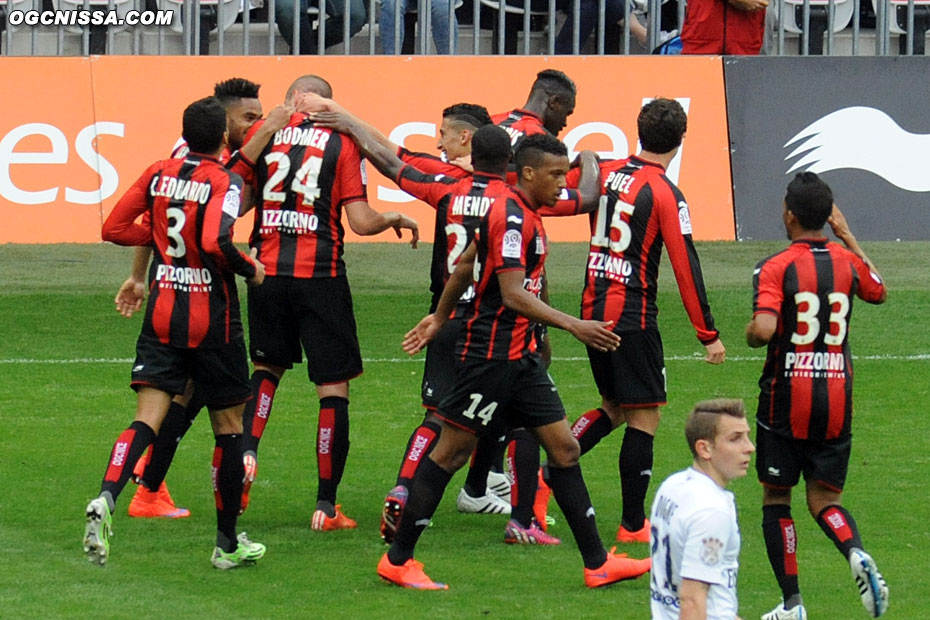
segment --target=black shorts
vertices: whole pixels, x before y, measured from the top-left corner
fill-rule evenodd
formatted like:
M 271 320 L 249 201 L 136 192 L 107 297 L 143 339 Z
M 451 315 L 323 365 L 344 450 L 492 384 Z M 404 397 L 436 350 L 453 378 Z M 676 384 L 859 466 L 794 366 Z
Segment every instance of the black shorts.
M 627 408 L 661 406 L 667 403 L 666 378 L 662 341 L 658 330 L 649 330 L 619 333 L 621 340 L 619 347 L 613 352 L 598 351 L 589 347 L 587 351 L 595 382 L 602 397 Z
M 248 313 L 250 332 L 250 354 L 253 362 L 289 369 L 302 361 L 302 349 L 306 352 L 308 377 L 314 383 L 318 385 L 344 382 L 363 373 L 351 295 L 347 279 L 343 276 L 332 278 L 298 278 L 274 276 L 265 278 L 261 286 L 248 288 Z
M 538 355 L 531 355 L 516 361 L 484 360 L 469 360 L 458 362 L 455 386 L 438 406 L 437 415 L 447 423 L 482 436 L 490 433 L 501 435 L 509 429 L 523 427 L 533 428 L 556 422 L 565 418 L 565 412 L 557 390 Z
M 815 481 L 836 492 L 841 492 L 844 487 L 851 450 L 852 434 L 829 440 L 798 440 L 778 434 L 757 424 L 756 442 L 757 446 L 756 461 L 756 469 L 760 483 L 774 488 L 788 489 L 798 484 L 802 472 L 806 482 Z
M 464 321 L 458 317 L 446 321 L 442 328 L 433 340 L 427 346 L 421 390 L 422 403 L 424 407 L 435 409 L 454 386 L 456 377 L 456 360 L 455 349 L 458 336 Z
M 247 401 L 251 395 L 248 364 L 244 341 L 240 336 L 221 348 L 201 348 L 189 349 L 170 346 L 150 337 L 140 336 L 136 346 L 136 357 L 132 371 L 131 387 L 136 390 L 142 387 L 152 387 L 173 395 L 184 394 L 188 380 L 193 380 L 197 390 L 206 406 L 213 409 L 227 408 Z

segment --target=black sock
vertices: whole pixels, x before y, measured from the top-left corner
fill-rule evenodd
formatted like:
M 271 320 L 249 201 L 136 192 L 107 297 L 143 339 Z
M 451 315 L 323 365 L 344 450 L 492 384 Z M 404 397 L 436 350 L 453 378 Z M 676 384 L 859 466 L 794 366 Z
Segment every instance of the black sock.
M 532 524 L 534 503 L 538 484 L 538 472 L 540 465 L 540 451 L 538 442 L 532 433 L 525 429 L 517 429 L 510 433 L 511 442 L 508 451 L 508 457 L 514 476 L 513 485 L 511 490 L 512 506 L 511 518 L 525 528 Z
M 238 434 L 215 435 L 215 446 L 212 465 L 214 478 L 213 484 L 217 518 L 217 545 L 227 552 L 235 551 L 237 545 L 236 524 L 240 508 L 244 474 L 242 436 Z
M 594 510 L 579 465 L 567 468 L 558 468 L 549 464 L 550 485 L 557 503 L 565 516 L 582 556 L 586 568 L 592 569 L 600 567 L 607 559 L 606 550 L 602 543 L 597 529 Z
M 441 431 L 441 424 L 433 420 L 427 419 L 413 431 L 409 439 L 404 453 L 404 457 L 396 481 L 396 485 L 403 486 L 408 488 L 418 468 L 433 449 Z
M 603 409 L 598 408 L 587 412 L 577 419 L 573 424 L 571 428 L 571 432 L 578 442 L 581 448 L 581 455 L 585 454 L 601 441 L 605 437 L 613 431 L 613 424 L 611 420 Z
M 852 548 L 862 549 L 863 547 L 856 523 L 851 514 L 843 507 L 839 505 L 830 505 L 821 511 L 816 520 L 826 535 L 831 539 L 838 550 L 848 559 Z
M 271 372 L 264 370 L 255 370 L 251 376 L 250 383 L 253 398 L 246 402 L 243 414 L 244 451 L 252 451 L 257 455 L 259 443 L 270 415 L 274 397 L 280 379 Z
M 794 520 L 791 515 L 791 509 L 789 505 L 765 505 L 763 509 L 763 519 L 762 526 L 764 539 L 769 560 L 777 581 L 782 592 L 785 607 L 790 609 L 800 602 L 800 596 L 797 559 L 797 533 Z
M 187 415 L 187 408 L 179 403 L 172 401 L 158 434 L 153 443 L 152 453 L 140 481 L 149 490 L 156 491 L 164 480 L 167 472 L 174 458 L 180 439 L 190 427 L 190 421 Z
M 319 484 L 317 498 L 318 503 L 335 504 L 338 486 L 343 475 L 349 450 L 349 420 L 348 409 L 349 401 L 345 398 L 332 396 L 320 399 L 320 408 L 317 441 L 317 455 Z M 336 515 L 326 513 L 331 517 Z
M 194 422 L 200 411 L 206 406 L 204 393 L 195 389 L 185 409 L 188 425 L 181 434 L 182 437 Z
M 135 464 L 156 437 L 156 433 L 146 424 L 140 421 L 133 421 L 128 428 L 119 435 L 111 451 L 106 471 L 100 487 L 100 494 L 108 493 L 114 503 L 132 474 Z
M 645 516 L 645 510 L 644 503 L 652 473 L 653 459 L 653 436 L 643 431 L 628 426 L 625 431 L 619 458 L 619 466 L 621 482 L 622 502 L 622 524 L 628 531 L 635 532 L 641 530 L 644 524 Z
M 504 457 L 508 446 L 507 435 L 498 436 L 495 451 L 491 460 L 491 471 L 498 473 L 504 473 Z
M 391 547 L 388 552 L 389 561 L 397 567 L 413 557 L 415 547 L 420 536 L 429 523 L 453 474 L 446 471 L 437 465 L 431 458 L 427 457 L 417 469 L 416 474 L 411 483 L 409 495 L 400 524 Z
M 480 438 L 473 454 L 465 482 L 464 488 L 471 497 L 484 497 L 487 493 L 487 482 L 490 471 L 499 450 L 499 436 L 488 434 Z

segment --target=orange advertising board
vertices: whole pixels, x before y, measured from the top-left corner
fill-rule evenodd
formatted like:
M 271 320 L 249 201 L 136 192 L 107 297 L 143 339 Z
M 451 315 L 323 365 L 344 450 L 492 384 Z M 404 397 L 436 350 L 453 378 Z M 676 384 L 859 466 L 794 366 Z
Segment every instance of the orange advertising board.
M 678 98 L 689 114 L 689 128 L 680 155 L 667 172 L 688 198 L 696 239 L 734 239 L 734 231 L 725 100 L 721 59 L 712 57 L 451 57 L 104 57 L 85 59 L 2 59 L 0 74 L 9 83 L 27 83 L 20 97 L 0 100 L 0 213 L 5 223 L 0 242 L 98 242 L 101 222 L 125 190 L 151 162 L 167 156 L 180 134 L 181 112 L 189 102 L 212 93 L 213 84 L 232 76 L 244 77 L 262 84 L 261 101 L 266 111 L 281 101 L 295 76 L 316 72 L 331 82 L 336 100 L 410 149 L 434 152 L 442 108 L 460 101 L 484 104 L 492 114 L 522 106 L 537 71 L 550 67 L 565 71 L 578 85 L 577 106 L 561 136 L 572 152 L 590 148 L 609 158 L 623 157 L 636 150 L 636 116 L 644 101 L 656 96 Z M 405 195 L 369 166 L 369 199 L 376 210 L 402 210 L 420 222 L 423 239 L 432 240 L 433 210 Z M 553 241 L 584 241 L 590 237 L 586 217 L 567 218 L 548 228 Z M 36 123 L 54 127 L 59 146 L 63 135 L 68 150 L 49 145 L 49 138 L 21 134 Z M 57 194 L 29 195 L 33 203 L 22 203 L 22 190 L 35 191 L 59 186 Z M 236 228 L 243 239 L 252 223 L 244 221 Z M 366 240 L 393 241 L 395 235 L 386 233 Z M 347 230 L 348 240 L 360 239 Z

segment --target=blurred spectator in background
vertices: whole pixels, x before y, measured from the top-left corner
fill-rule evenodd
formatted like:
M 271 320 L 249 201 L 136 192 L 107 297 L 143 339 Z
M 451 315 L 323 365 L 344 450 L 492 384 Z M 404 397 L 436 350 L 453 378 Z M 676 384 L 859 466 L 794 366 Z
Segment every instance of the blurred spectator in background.
M 689 0 L 681 33 L 682 47 L 682 54 L 711 54 L 758 55 L 761 50 L 764 36 L 766 8 L 769 0 Z
M 429 11 L 431 18 L 430 27 L 437 54 L 452 54 L 456 51 L 458 32 L 458 26 L 454 13 L 453 0 L 431 0 L 429 4 Z M 382 50 L 384 54 L 393 54 L 401 52 L 401 44 L 405 39 L 405 21 L 403 17 L 407 11 L 408 5 L 408 0 L 382 0 L 379 21 Z M 395 15 L 400 15 L 398 35 L 395 40 Z M 452 12 L 452 24 L 453 28 L 450 36 L 450 12 Z M 426 24 L 424 19 L 420 24 Z
M 318 29 L 314 29 L 308 10 L 308 0 L 277 0 L 275 4 L 274 18 L 280 33 L 293 53 L 293 46 L 295 22 L 295 1 L 298 5 L 297 14 L 299 50 L 300 55 L 317 54 L 319 47 Z M 324 47 L 328 48 L 344 41 L 344 18 L 346 7 L 346 0 L 326 0 L 326 18 Z M 366 8 L 364 0 L 349 0 L 348 15 L 350 37 L 359 32 L 366 22 L 367 18 Z M 320 5 L 316 0 L 315 5 Z

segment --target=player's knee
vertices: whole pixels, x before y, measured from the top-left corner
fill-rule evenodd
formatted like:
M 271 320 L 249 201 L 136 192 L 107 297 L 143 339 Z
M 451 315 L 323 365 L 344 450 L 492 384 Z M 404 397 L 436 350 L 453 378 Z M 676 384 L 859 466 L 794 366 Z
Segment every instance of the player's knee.
M 573 437 L 569 436 L 567 440 L 563 441 L 547 450 L 547 455 L 550 465 L 559 468 L 566 468 L 573 467 L 578 464 L 580 456 L 580 446 L 577 440 Z

